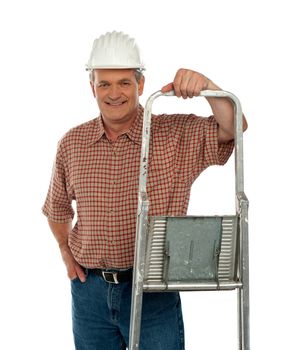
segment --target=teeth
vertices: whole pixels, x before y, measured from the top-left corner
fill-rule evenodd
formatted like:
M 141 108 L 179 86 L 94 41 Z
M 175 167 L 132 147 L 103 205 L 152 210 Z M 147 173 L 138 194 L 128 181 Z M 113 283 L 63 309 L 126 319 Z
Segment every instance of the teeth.
M 112 106 L 119 106 L 125 103 L 127 101 L 124 101 L 116 103 L 106 102 L 106 103 Z

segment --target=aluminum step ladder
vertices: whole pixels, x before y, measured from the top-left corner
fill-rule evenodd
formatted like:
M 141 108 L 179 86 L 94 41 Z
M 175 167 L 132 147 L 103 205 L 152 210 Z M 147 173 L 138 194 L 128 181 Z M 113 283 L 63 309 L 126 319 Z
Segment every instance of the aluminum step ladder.
M 238 289 L 238 342 L 239 350 L 249 350 L 249 265 L 248 222 L 248 201 L 244 192 L 243 169 L 243 127 L 241 106 L 237 97 L 230 92 L 205 90 L 199 96 L 210 97 L 228 98 L 233 102 L 235 114 L 235 183 L 236 215 L 214 216 L 158 217 L 148 217 L 149 204 L 146 188 L 147 181 L 151 118 L 151 112 L 153 101 L 160 96 L 174 96 L 174 91 L 163 93 L 159 91 L 150 96 L 146 104 L 144 113 L 139 188 L 136 239 L 132 294 L 129 350 L 139 350 L 143 292 L 186 291 L 210 291 L 231 290 Z

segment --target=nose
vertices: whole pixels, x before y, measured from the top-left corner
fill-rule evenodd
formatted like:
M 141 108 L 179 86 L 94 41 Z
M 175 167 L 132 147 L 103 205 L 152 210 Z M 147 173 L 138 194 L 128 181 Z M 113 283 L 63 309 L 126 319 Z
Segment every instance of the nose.
M 120 88 L 116 85 L 111 85 L 110 88 L 108 97 L 112 100 L 116 100 L 120 98 L 121 97 L 121 93 Z

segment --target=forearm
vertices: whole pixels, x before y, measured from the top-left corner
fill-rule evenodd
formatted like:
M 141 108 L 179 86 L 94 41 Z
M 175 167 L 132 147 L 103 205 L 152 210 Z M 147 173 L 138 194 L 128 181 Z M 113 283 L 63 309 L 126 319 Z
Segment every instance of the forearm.
M 72 229 L 72 222 L 64 223 L 60 223 L 54 222 L 48 219 L 48 222 L 51 230 L 60 248 L 60 249 L 68 246 L 68 236 Z
M 218 137 L 220 142 L 225 142 L 230 140 L 234 138 L 234 108 L 233 104 L 231 100 L 227 98 L 212 97 L 208 97 L 207 100 L 211 107 L 214 117 L 218 124 L 219 128 L 218 133 Z M 209 80 L 207 88 L 209 90 L 222 90 L 216 84 Z M 247 123 L 245 118 L 243 114 L 243 130 L 247 130 Z
M 181 68 L 176 73 L 173 83 L 168 84 L 162 88 L 162 92 L 168 92 L 173 88 L 177 97 L 190 98 L 198 96 L 202 90 L 222 90 L 218 86 L 205 76 L 195 71 Z M 207 99 L 211 107 L 218 126 L 218 139 L 219 143 L 224 143 L 234 139 L 234 106 L 230 99 L 217 97 L 208 97 Z M 243 130 L 246 130 L 247 124 L 245 117 L 243 115 Z
M 81 266 L 76 262 L 70 249 L 68 245 L 68 237 L 72 229 L 72 222 L 64 223 L 57 223 L 52 221 L 48 219 L 49 226 L 55 237 L 58 243 L 63 260 L 66 266 L 67 270 L 68 277 L 72 280 L 78 277 L 82 282 L 85 282 L 86 278 L 83 270 Z

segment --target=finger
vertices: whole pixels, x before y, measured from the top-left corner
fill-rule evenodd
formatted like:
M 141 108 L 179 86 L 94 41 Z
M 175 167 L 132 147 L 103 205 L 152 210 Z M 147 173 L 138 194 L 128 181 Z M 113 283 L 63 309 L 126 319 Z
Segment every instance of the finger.
M 195 96 L 199 96 L 201 89 L 202 91 L 203 84 L 201 80 L 199 79 L 197 80 L 195 80 L 192 85 L 193 85 L 191 89 L 190 94 L 193 96 L 191 97 Z
M 197 82 L 194 90 L 194 96 L 199 96 L 201 91 L 203 90 L 203 86 L 204 86 L 201 82 Z
M 181 80 L 180 90 L 183 98 L 185 99 L 189 97 L 193 97 L 193 94 L 191 90 L 195 83 L 195 72 L 194 72 L 190 70 L 186 70 L 182 76 L 182 82 Z
M 72 253 L 62 252 L 63 256 L 63 259 L 66 266 L 67 271 L 67 275 L 70 280 L 72 280 L 78 277 L 76 270 L 74 264 L 75 266 L 73 259 L 70 254 Z
M 195 97 L 193 96 L 197 96 L 195 94 L 197 83 L 196 77 L 194 76 L 192 76 L 188 84 L 187 89 L 187 96 L 190 98 Z
M 76 264 L 75 267 L 77 275 L 81 282 L 84 283 L 86 280 L 86 276 L 84 271 L 82 267 L 78 264 Z
M 71 266 L 72 267 L 67 268 L 67 275 L 70 280 L 74 280 L 74 279 L 78 278 L 78 276 L 77 272 L 75 268 Z
M 162 87 L 161 91 L 164 92 L 162 93 L 168 92 L 174 89 L 173 84 L 174 83 L 170 83 Z
M 78 278 L 82 281 L 80 282 L 85 282 L 86 278 L 85 274 L 82 267 L 72 258 L 72 259 L 68 261 L 68 260 L 66 261 L 67 271 L 68 278 L 71 280 Z
M 207 89 L 208 83 L 208 79 L 203 76 L 201 76 L 198 80 L 196 84 L 194 94 L 195 96 L 199 96 L 200 95 L 201 91 Z
M 183 77 L 183 78 L 180 85 L 180 89 L 181 97 L 185 99 L 189 96 L 188 94 L 188 90 L 189 80 L 187 78 Z
M 207 88 L 207 79 L 202 75 L 198 73 L 197 73 L 193 75 L 188 85 L 187 92 L 188 96 L 190 97 L 199 96 L 201 91 Z
M 173 82 L 173 86 L 175 93 L 175 94 L 177 97 L 181 97 L 182 95 L 181 88 L 182 80 L 184 72 L 183 68 L 182 70 L 181 68 L 176 74 L 176 75 Z

